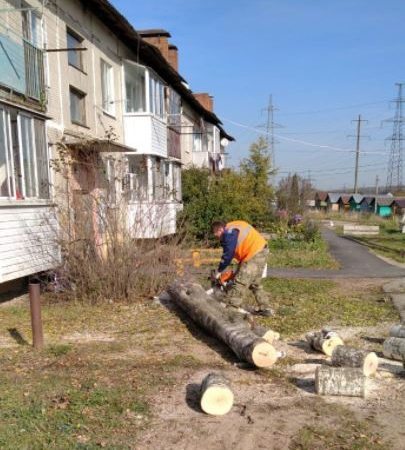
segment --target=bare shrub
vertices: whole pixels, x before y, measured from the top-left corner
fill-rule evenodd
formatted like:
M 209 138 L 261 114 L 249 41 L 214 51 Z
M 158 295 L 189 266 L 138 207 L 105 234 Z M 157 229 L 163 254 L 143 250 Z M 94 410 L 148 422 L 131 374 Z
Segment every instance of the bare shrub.
M 142 298 L 154 296 L 161 292 L 176 275 L 176 266 L 174 261 L 182 251 L 180 239 L 174 235 L 162 238 L 175 227 L 176 214 L 172 212 L 175 204 L 169 201 L 147 201 L 128 186 L 125 156 L 110 155 L 101 157 L 91 142 L 86 145 L 82 142 L 77 148 L 67 148 L 62 142 L 59 146 L 59 157 L 53 161 L 54 170 L 59 174 L 60 182 L 55 188 L 57 198 L 62 199 L 58 205 L 57 215 L 59 227 L 55 235 L 62 252 L 62 264 L 58 271 L 58 282 L 65 286 L 70 286 L 72 295 L 78 299 L 94 302 L 103 300 L 116 301 L 132 301 Z

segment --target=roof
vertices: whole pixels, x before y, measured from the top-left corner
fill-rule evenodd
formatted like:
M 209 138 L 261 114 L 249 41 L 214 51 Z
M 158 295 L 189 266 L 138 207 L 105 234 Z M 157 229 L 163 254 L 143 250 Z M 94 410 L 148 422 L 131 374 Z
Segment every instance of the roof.
M 401 208 L 405 208 L 405 198 L 397 198 L 399 199 L 394 199 L 394 200 L 392 204 L 394 204 L 398 207 Z
M 365 203 L 369 205 L 371 204 L 374 199 L 374 196 L 367 196 L 363 197 L 363 198 L 360 203 Z
M 326 199 L 328 195 L 328 193 L 327 192 L 319 191 L 317 193 L 316 191 L 315 198 L 317 199 L 322 202 L 322 201 L 326 201 Z
M 146 30 L 137 30 L 138 34 L 142 36 L 143 37 L 155 37 L 159 36 L 171 38 L 171 34 L 167 31 L 162 29 L 148 29 Z
M 339 193 L 329 193 L 328 192 L 326 201 L 329 201 L 331 203 L 337 203 L 339 200 L 341 196 L 341 194 Z
M 130 48 L 132 48 L 135 54 L 139 53 L 140 57 L 144 63 L 156 71 L 160 77 L 173 87 L 192 107 L 196 111 L 207 121 L 218 126 L 222 135 L 230 141 L 236 140 L 226 133 L 219 118 L 213 113 L 205 109 L 194 96 L 191 90 L 184 85 L 185 80 L 181 76 L 166 60 L 158 49 L 154 46 L 143 40 L 141 35 L 137 32 L 125 17 L 107 0 L 81 0 L 82 4 L 103 23 L 120 39 Z M 166 31 L 164 30 L 143 30 L 148 32 L 157 31 Z
M 377 202 L 377 205 L 380 206 L 391 206 L 392 202 L 393 204 L 394 198 L 391 196 L 380 196 L 374 198 L 371 203 L 373 203 Z
M 340 201 L 344 204 L 348 204 L 350 200 L 351 196 L 352 195 L 346 194 L 342 194 L 340 197 L 339 201 Z
M 356 204 L 360 204 L 364 198 L 364 196 L 360 194 L 353 194 L 352 196 L 351 194 L 350 201 L 353 200 Z

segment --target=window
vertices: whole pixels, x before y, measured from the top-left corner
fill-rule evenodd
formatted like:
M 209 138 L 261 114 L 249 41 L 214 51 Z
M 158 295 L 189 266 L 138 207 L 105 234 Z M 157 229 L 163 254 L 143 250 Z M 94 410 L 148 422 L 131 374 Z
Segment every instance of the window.
M 156 116 L 163 118 L 165 113 L 164 102 L 164 87 L 161 81 L 151 73 L 149 75 L 149 94 L 150 108 L 150 112 Z
M 168 103 L 168 125 L 176 127 L 176 131 L 180 132 L 181 118 L 181 97 L 173 90 L 169 88 Z
M 141 156 L 128 156 L 128 173 L 124 180 L 124 189 L 127 193 L 129 201 L 142 201 L 147 199 L 148 191 L 148 177 L 147 162 L 145 157 Z
M 132 113 L 145 112 L 146 110 L 145 76 L 145 68 L 134 63 L 125 63 L 124 67 L 125 71 L 126 103 L 125 101 L 126 109 L 126 113 Z
M 101 60 L 101 76 L 102 98 L 102 107 L 104 111 L 110 114 L 115 114 L 114 90 L 113 67 L 109 64 L 103 60 Z
M 70 106 L 71 122 L 76 123 L 81 125 L 85 125 L 86 123 L 85 104 L 85 100 L 86 94 L 83 93 L 72 87 L 70 87 Z
M 28 42 L 37 48 L 41 48 L 43 44 L 42 39 L 42 19 L 33 9 L 29 9 L 31 6 L 24 2 L 21 3 L 22 13 L 21 11 L 22 24 L 23 38 Z
M 202 135 L 200 127 L 196 125 L 194 125 L 193 128 L 193 132 L 192 137 L 193 141 L 192 143 L 194 152 L 198 152 L 202 151 Z
M 0 109 L 0 197 L 21 200 L 25 198 L 36 198 L 45 199 L 49 198 L 49 164 L 44 121 L 11 108 L 7 109 Z
M 81 70 L 83 70 L 83 65 L 82 50 L 68 50 L 68 64 Z M 70 29 L 67 29 L 67 49 L 73 49 L 77 48 L 79 49 L 83 48 L 83 39 Z

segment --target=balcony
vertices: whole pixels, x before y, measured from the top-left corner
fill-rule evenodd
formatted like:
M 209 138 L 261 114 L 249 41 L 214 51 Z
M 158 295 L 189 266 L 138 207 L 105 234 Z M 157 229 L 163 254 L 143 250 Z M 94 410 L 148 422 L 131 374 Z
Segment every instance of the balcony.
M 44 93 L 44 70 L 43 51 L 26 41 L 0 33 L 0 65 L 2 69 L 0 72 L 0 85 L 12 90 L 29 98 L 40 101 Z
M 145 154 L 158 156 L 164 158 L 168 157 L 167 150 L 167 127 L 165 121 L 148 113 L 138 114 L 124 114 L 123 120 L 124 124 L 124 144 L 137 150 L 137 154 Z

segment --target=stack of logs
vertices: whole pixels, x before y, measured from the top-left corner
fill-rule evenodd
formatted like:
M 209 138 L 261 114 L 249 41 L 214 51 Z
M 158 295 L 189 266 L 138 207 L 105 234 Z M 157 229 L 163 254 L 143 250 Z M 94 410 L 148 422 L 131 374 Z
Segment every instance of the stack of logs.
M 390 329 L 390 337 L 384 341 L 383 348 L 383 352 L 385 357 L 396 360 L 404 362 L 404 369 L 405 367 L 405 324 L 401 323 L 403 324 L 395 325 Z
M 322 352 L 331 358 L 331 366 L 322 366 L 317 368 L 315 375 L 315 388 L 318 395 L 340 395 L 365 397 L 367 394 L 367 377 L 374 375 L 378 367 L 378 356 L 373 352 L 369 352 L 359 349 L 353 347 L 345 346 L 342 339 L 336 333 L 329 330 L 322 330 L 321 332 L 309 333 L 306 337 L 312 348 Z

